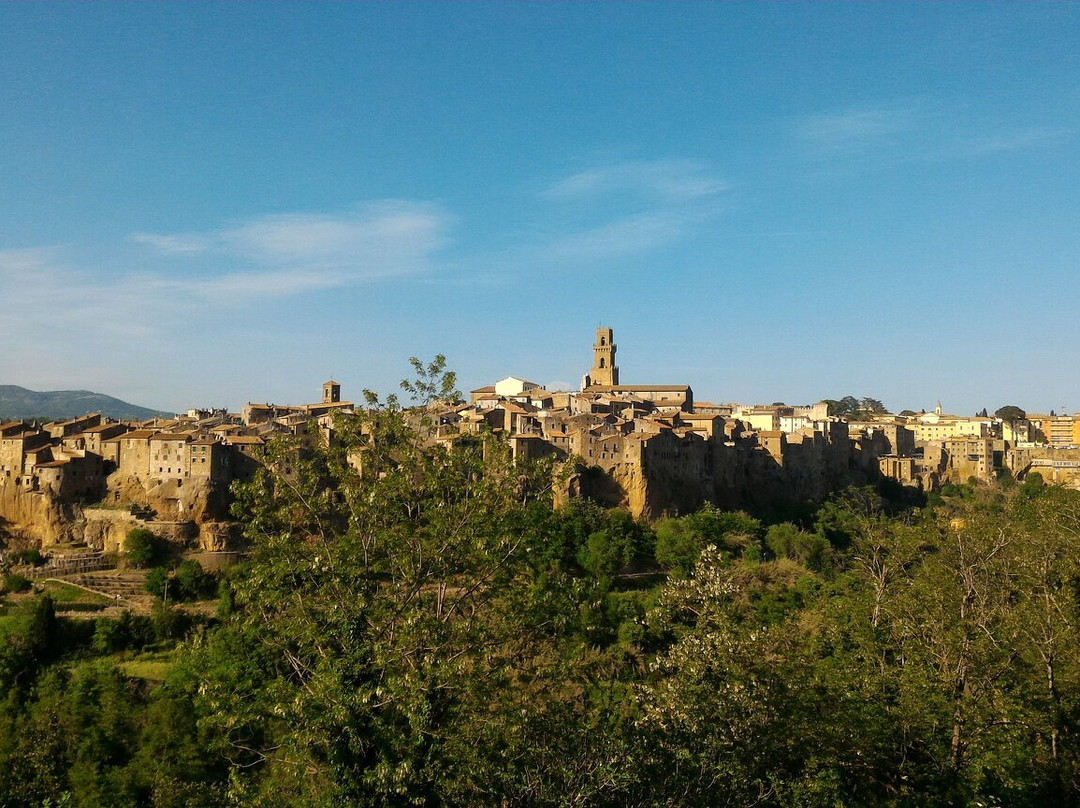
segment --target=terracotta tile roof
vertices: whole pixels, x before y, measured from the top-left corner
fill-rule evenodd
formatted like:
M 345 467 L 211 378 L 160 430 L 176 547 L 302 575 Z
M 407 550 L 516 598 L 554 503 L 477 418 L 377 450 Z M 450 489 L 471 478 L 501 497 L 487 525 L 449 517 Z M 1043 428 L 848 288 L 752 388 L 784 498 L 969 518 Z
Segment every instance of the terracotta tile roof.
M 637 391 L 648 392 L 655 392 L 676 391 L 685 392 L 690 390 L 689 385 L 591 385 L 585 392 L 593 393 L 606 392 L 633 392 Z
M 81 431 L 85 434 L 94 434 L 120 427 L 122 425 L 115 423 L 109 423 L 107 424 L 103 424 L 85 429 Z
M 157 431 L 153 429 L 138 429 L 126 433 L 110 440 L 123 440 L 148 439 L 157 434 Z

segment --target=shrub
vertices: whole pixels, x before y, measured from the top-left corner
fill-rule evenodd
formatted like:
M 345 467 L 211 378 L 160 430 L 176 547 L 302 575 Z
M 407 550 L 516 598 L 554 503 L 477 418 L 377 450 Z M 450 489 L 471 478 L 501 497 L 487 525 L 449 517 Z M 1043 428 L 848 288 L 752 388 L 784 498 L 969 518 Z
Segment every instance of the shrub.
M 125 558 L 137 567 L 151 566 L 159 562 L 164 554 L 164 544 L 161 539 L 149 530 L 142 528 L 134 528 L 127 534 L 124 546 Z
M 192 625 L 192 619 L 182 611 L 173 608 L 166 604 L 156 603 L 153 607 L 150 622 L 154 638 L 158 642 L 181 640 Z
M 178 599 L 191 600 L 199 600 L 212 595 L 215 589 L 216 581 L 214 576 L 206 572 L 195 559 L 185 559 L 178 567 L 175 578 L 178 585 Z
M 830 544 L 821 534 L 804 532 L 791 522 L 770 526 L 766 534 L 766 544 L 776 558 L 786 558 L 799 561 L 811 569 L 821 571 L 827 556 Z
M 656 530 L 655 561 L 662 567 L 669 570 L 678 577 L 687 577 L 698 559 L 701 548 L 699 539 L 686 525 L 682 519 L 666 518 L 657 523 Z
M 29 591 L 32 585 L 32 581 L 24 576 L 16 573 L 11 573 L 4 576 L 4 586 L 7 591 L 13 593 L 19 593 Z
M 118 651 L 143 649 L 156 638 L 151 621 L 148 617 L 136 615 L 129 611 L 124 611 L 117 619 L 104 617 L 94 621 L 94 630 L 91 641 L 91 649 L 98 654 L 108 654 Z
M 12 562 L 16 564 L 28 564 L 36 567 L 41 566 L 45 563 L 45 559 L 41 552 L 36 548 L 29 548 L 12 553 L 10 557 Z
M 169 574 L 165 568 L 161 567 L 157 567 L 150 571 L 146 578 L 144 586 L 147 592 L 159 598 L 164 599 L 167 589 L 169 578 Z
M 122 648 L 125 640 L 119 625 L 114 619 L 103 618 L 95 621 L 95 627 L 91 642 L 91 646 L 94 653 L 101 655 L 109 654 Z

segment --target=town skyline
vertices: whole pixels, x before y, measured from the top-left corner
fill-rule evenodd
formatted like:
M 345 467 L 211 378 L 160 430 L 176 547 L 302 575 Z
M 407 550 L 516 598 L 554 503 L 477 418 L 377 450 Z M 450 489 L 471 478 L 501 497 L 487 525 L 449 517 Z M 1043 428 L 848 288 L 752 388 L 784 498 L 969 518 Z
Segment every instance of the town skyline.
M 0 218 L 1 382 L 36 390 L 89 389 L 160 410 L 298 401 L 328 377 L 350 390 L 395 391 L 411 357 L 446 356 L 464 391 L 510 375 L 572 390 L 590 365 L 580 348 L 602 322 L 617 329 L 627 381 L 690 384 L 703 400 L 806 403 L 847 394 L 879 398 L 890 408 L 971 413 L 1012 403 L 1037 412 L 1080 410 L 1080 378 L 1076 374 L 1080 163 L 1077 159 L 1080 10 L 1076 5 L 413 4 L 49 4 L 0 4 L 0 167 L 4 204 Z
M 809 405 L 717 403 L 697 399 L 690 384 L 630 383 L 621 374 L 615 329 L 600 326 L 593 337 L 591 366 L 578 391 L 554 391 L 513 375 L 471 390 L 463 401 L 442 356 L 430 363 L 414 362 L 418 380 L 405 391 L 423 408 L 397 410 L 421 446 L 449 451 L 496 438 L 516 462 L 551 462 L 553 503 L 582 498 L 625 509 L 636 519 L 655 519 L 669 512 L 691 513 L 706 503 L 730 509 L 823 501 L 831 494 L 854 485 L 899 486 L 916 498 L 957 483 L 1025 480 L 1031 474 L 1074 488 L 1080 475 L 1080 416 L 1029 414 L 1014 406 L 1001 407 L 993 416 L 948 414 L 938 405 L 932 412 L 891 414 L 874 398 L 824 401 Z M 236 533 L 229 506 L 234 482 L 249 482 L 276 465 L 276 452 L 331 447 L 359 472 L 366 454 L 378 444 L 375 418 L 344 395 L 337 379 L 323 382 L 315 403 L 247 403 L 239 413 L 213 408 L 145 420 L 114 421 L 97 412 L 44 424 L 0 418 L 0 518 L 46 543 L 76 540 L 92 545 L 97 552 L 118 551 L 141 513 L 150 512 L 179 526 L 176 541 L 195 541 L 206 551 L 227 550 Z M 79 519 L 57 507 L 62 504 L 90 503 Z M 129 509 L 128 518 L 117 519 L 116 506 Z M 299 453 L 282 468 L 302 463 Z

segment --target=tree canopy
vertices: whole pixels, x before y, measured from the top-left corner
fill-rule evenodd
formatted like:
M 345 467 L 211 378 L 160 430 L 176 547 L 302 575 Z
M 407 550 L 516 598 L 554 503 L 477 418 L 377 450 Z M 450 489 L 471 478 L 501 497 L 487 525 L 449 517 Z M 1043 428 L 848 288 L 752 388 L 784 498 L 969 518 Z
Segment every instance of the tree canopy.
M 1080 493 L 1047 485 L 1033 473 L 1020 485 L 964 484 L 915 509 L 890 501 L 872 488 L 851 488 L 788 522 L 711 507 L 646 524 L 582 499 L 554 509 L 555 463 L 520 462 L 495 434 L 436 436 L 415 413 L 373 396 L 369 412 L 338 423 L 330 443 L 273 443 L 264 469 L 235 490 L 250 546 L 248 559 L 222 576 L 222 604 L 214 618 L 159 603 L 152 614 L 77 620 L 57 615 L 50 599 L 28 595 L 0 610 L 0 806 L 157 806 L 596 806 L 1077 805 L 1080 779 Z M 448 389 L 443 363 L 420 364 L 413 389 L 420 404 Z M 192 562 L 168 576 L 178 589 L 206 592 L 207 575 Z M 152 680 L 132 666 L 133 653 L 168 657 L 167 672 Z
M 1026 418 L 1026 412 L 1019 407 L 1012 405 L 1007 405 L 996 410 L 994 414 L 997 419 L 1008 422 L 1013 422 L 1018 420 L 1022 420 Z
M 887 409 L 880 400 L 869 397 L 856 398 L 850 395 L 838 400 L 825 398 L 824 403 L 828 404 L 828 411 L 830 415 L 856 420 L 878 414 L 886 413 Z

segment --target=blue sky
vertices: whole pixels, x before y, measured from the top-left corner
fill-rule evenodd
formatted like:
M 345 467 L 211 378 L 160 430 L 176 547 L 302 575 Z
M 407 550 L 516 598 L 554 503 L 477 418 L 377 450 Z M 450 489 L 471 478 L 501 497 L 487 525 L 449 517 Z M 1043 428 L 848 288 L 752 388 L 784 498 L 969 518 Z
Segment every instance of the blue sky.
M 41 390 L 88 388 L 161 409 L 316 401 L 322 381 L 333 376 L 356 401 L 363 387 L 389 393 L 408 372 L 408 357 L 444 353 L 465 391 L 508 375 L 575 386 L 589 366 L 594 328 L 613 326 L 625 383 L 690 383 L 701 400 L 802 403 L 847 395 L 879 397 L 893 410 L 943 407 L 960 413 L 1015 403 L 1031 411 L 1080 410 L 1080 160 L 1080 4 L 494 4 L 196 4 L 0 3 L 0 382 Z

